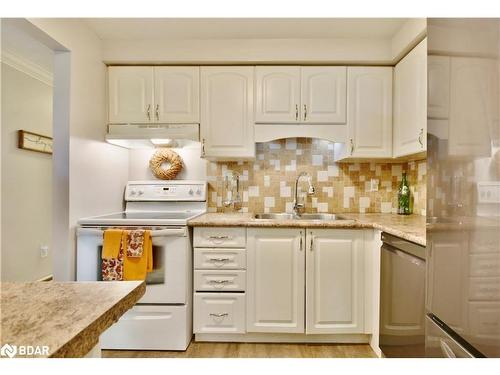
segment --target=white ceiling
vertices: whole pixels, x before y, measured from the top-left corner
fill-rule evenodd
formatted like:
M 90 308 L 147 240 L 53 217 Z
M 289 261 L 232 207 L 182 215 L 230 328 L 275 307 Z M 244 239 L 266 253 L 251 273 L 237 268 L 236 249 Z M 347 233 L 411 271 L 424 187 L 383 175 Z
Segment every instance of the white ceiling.
M 323 38 L 390 38 L 401 26 L 408 19 L 398 18 L 319 18 L 313 19 L 287 18 L 239 18 L 211 18 L 148 18 L 94 18 L 86 20 L 102 40 L 174 39 L 288 39 Z

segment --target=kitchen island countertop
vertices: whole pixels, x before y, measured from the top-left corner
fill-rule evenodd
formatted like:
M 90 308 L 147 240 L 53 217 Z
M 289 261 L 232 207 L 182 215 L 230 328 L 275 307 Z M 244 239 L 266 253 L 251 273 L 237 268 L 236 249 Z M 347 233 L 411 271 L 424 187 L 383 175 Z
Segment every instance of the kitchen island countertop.
M 0 284 L 1 312 L 1 326 L 0 341 L 2 346 L 6 344 L 10 345 L 9 351 L 17 350 L 17 355 L 22 354 L 19 350 L 20 346 L 39 347 L 39 351 L 30 356 L 39 357 L 83 357 L 97 345 L 101 334 L 115 322 L 145 294 L 145 281 L 95 282 L 49 282 L 16 283 L 4 282 Z

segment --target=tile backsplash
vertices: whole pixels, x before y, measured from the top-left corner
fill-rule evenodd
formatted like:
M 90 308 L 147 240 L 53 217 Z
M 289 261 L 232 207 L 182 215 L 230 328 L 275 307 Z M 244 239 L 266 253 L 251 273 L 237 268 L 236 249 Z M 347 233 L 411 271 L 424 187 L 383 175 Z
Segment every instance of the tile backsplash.
M 413 213 L 425 215 L 426 193 L 426 160 L 397 163 L 335 163 L 334 158 L 334 144 L 323 140 L 304 138 L 291 138 L 266 143 L 258 143 L 256 147 L 257 156 L 255 161 L 241 162 L 210 162 L 207 166 L 207 179 L 209 183 L 208 207 L 210 212 L 227 212 L 233 209 L 224 207 L 222 203 L 225 199 L 224 178 L 231 171 L 240 174 L 240 188 L 243 212 L 291 212 L 293 207 L 295 179 L 300 172 L 307 172 L 311 176 L 315 191 L 315 195 L 306 197 L 306 212 L 323 212 L 340 213 L 344 212 L 375 213 L 387 213 L 396 212 L 397 204 L 397 191 L 403 174 L 406 170 L 413 198 Z M 378 180 L 378 190 L 372 191 L 371 180 Z M 302 179 L 299 185 L 302 191 L 306 191 L 307 183 Z

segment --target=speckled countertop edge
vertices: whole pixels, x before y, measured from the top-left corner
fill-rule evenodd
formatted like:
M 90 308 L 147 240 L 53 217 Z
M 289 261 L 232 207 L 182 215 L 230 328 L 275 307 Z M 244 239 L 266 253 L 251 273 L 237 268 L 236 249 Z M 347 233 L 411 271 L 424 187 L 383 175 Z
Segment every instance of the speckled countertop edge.
M 21 283 L 1 283 L 0 287 L 2 306 L 2 331 L 1 344 L 8 343 L 12 345 L 45 345 L 49 347 L 48 355 L 42 355 L 36 357 L 84 357 L 98 342 L 99 336 L 114 323 L 144 295 L 146 287 L 144 281 L 133 281 L 129 282 L 43 282 Z
M 300 228 L 350 228 L 354 229 L 359 228 L 374 228 L 418 244 L 424 246 L 426 245 L 426 237 L 425 216 L 416 215 L 403 216 L 392 214 L 359 214 L 347 213 L 338 215 L 341 219 L 333 221 L 321 220 L 277 220 L 255 219 L 253 213 L 206 213 L 188 221 L 188 225 L 194 227 L 230 227 L 234 226 L 243 227 L 260 227 L 291 228 L 295 227 Z

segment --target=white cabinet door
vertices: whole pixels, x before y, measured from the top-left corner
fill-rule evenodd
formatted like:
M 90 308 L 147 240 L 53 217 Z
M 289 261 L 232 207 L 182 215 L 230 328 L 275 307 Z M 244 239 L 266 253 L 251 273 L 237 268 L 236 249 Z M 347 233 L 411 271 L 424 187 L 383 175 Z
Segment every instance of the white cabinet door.
M 392 67 L 348 67 L 348 122 L 350 142 L 347 146 L 351 157 L 392 157 Z
M 155 117 L 155 121 L 159 122 L 180 123 L 199 123 L 199 67 L 175 67 L 164 66 L 160 67 L 154 67 L 155 97 L 155 106 L 154 111 Z
M 318 230 L 308 230 L 306 234 L 307 249 L 306 254 L 307 279 L 306 286 L 306 333 L 316 334 L 335 333 L 364 333 L 364 254 L 363 231 L 359 230 L 320 229 Z
M 474 58 L 459 58 L 451 57 L 450 107 L 449 130 L 449 155 L 454 156 L 487 157 L 491 156 L 491 132 L 495 127 L 494 123 L 498 115 L 498 94 L 495 88 L 498 82 L 498 78 L 494 61 L 486 59 Z
M 255 123 L 295 123 L 301 121 L 300 94 L 300 67 L 296 66 L 258 66 L 255 68 L 256 78 L 256 104 Z
M 202 140 L 202 146 L 205 157 L 215 159 L 248 158 L 255 158 L 254 127 L 253 87 L 254 83 L 254 67 L 236 66 L 201 67 L 201 120 L 200 129 Z
M 446 232 L 428 234 L 430 247 L 430 251 L 427 254 L 426 264 L 427 268 L 427 282 L 426 305 L 427 310 L 446 321 L 451 328 L 458 333 L 465 332 L 468 328 L 468 287 L 469 263 L 468 234 L 460 231 L 450 231 Z
M 304 296 L 305 274 L 305 257 L 304 230 L 296 229 L 281 229 L 249 228 L 247 234 L 247 332 L 256 332 L 304 333 Z
M 393 156 L 396 157 L 410 155 L 426 151 L 427 97 L 427 39 L 424 39 L 406 56 L 397 64 L 394 70 L 394 117 L 393 140 Z
M 302 117 L 300 121 L 306 123 L 315 123 L 319 124 L 323 123 L 342 124 L 346 122 L 346 67 L 320 66 L 314 67 L 301 67 L 301 103 Z
M 447 119 L 449 115 L 450 85 L 450 57 L 444 56 L 428 56 L 428 117 L 434 119 Z
M 154 121 L 153 96 L 153 67 L 137 67 L 121 66 L 119 67 L 108 67 L 108 74 L 109 115 L 109 123 L 148 123 Z

